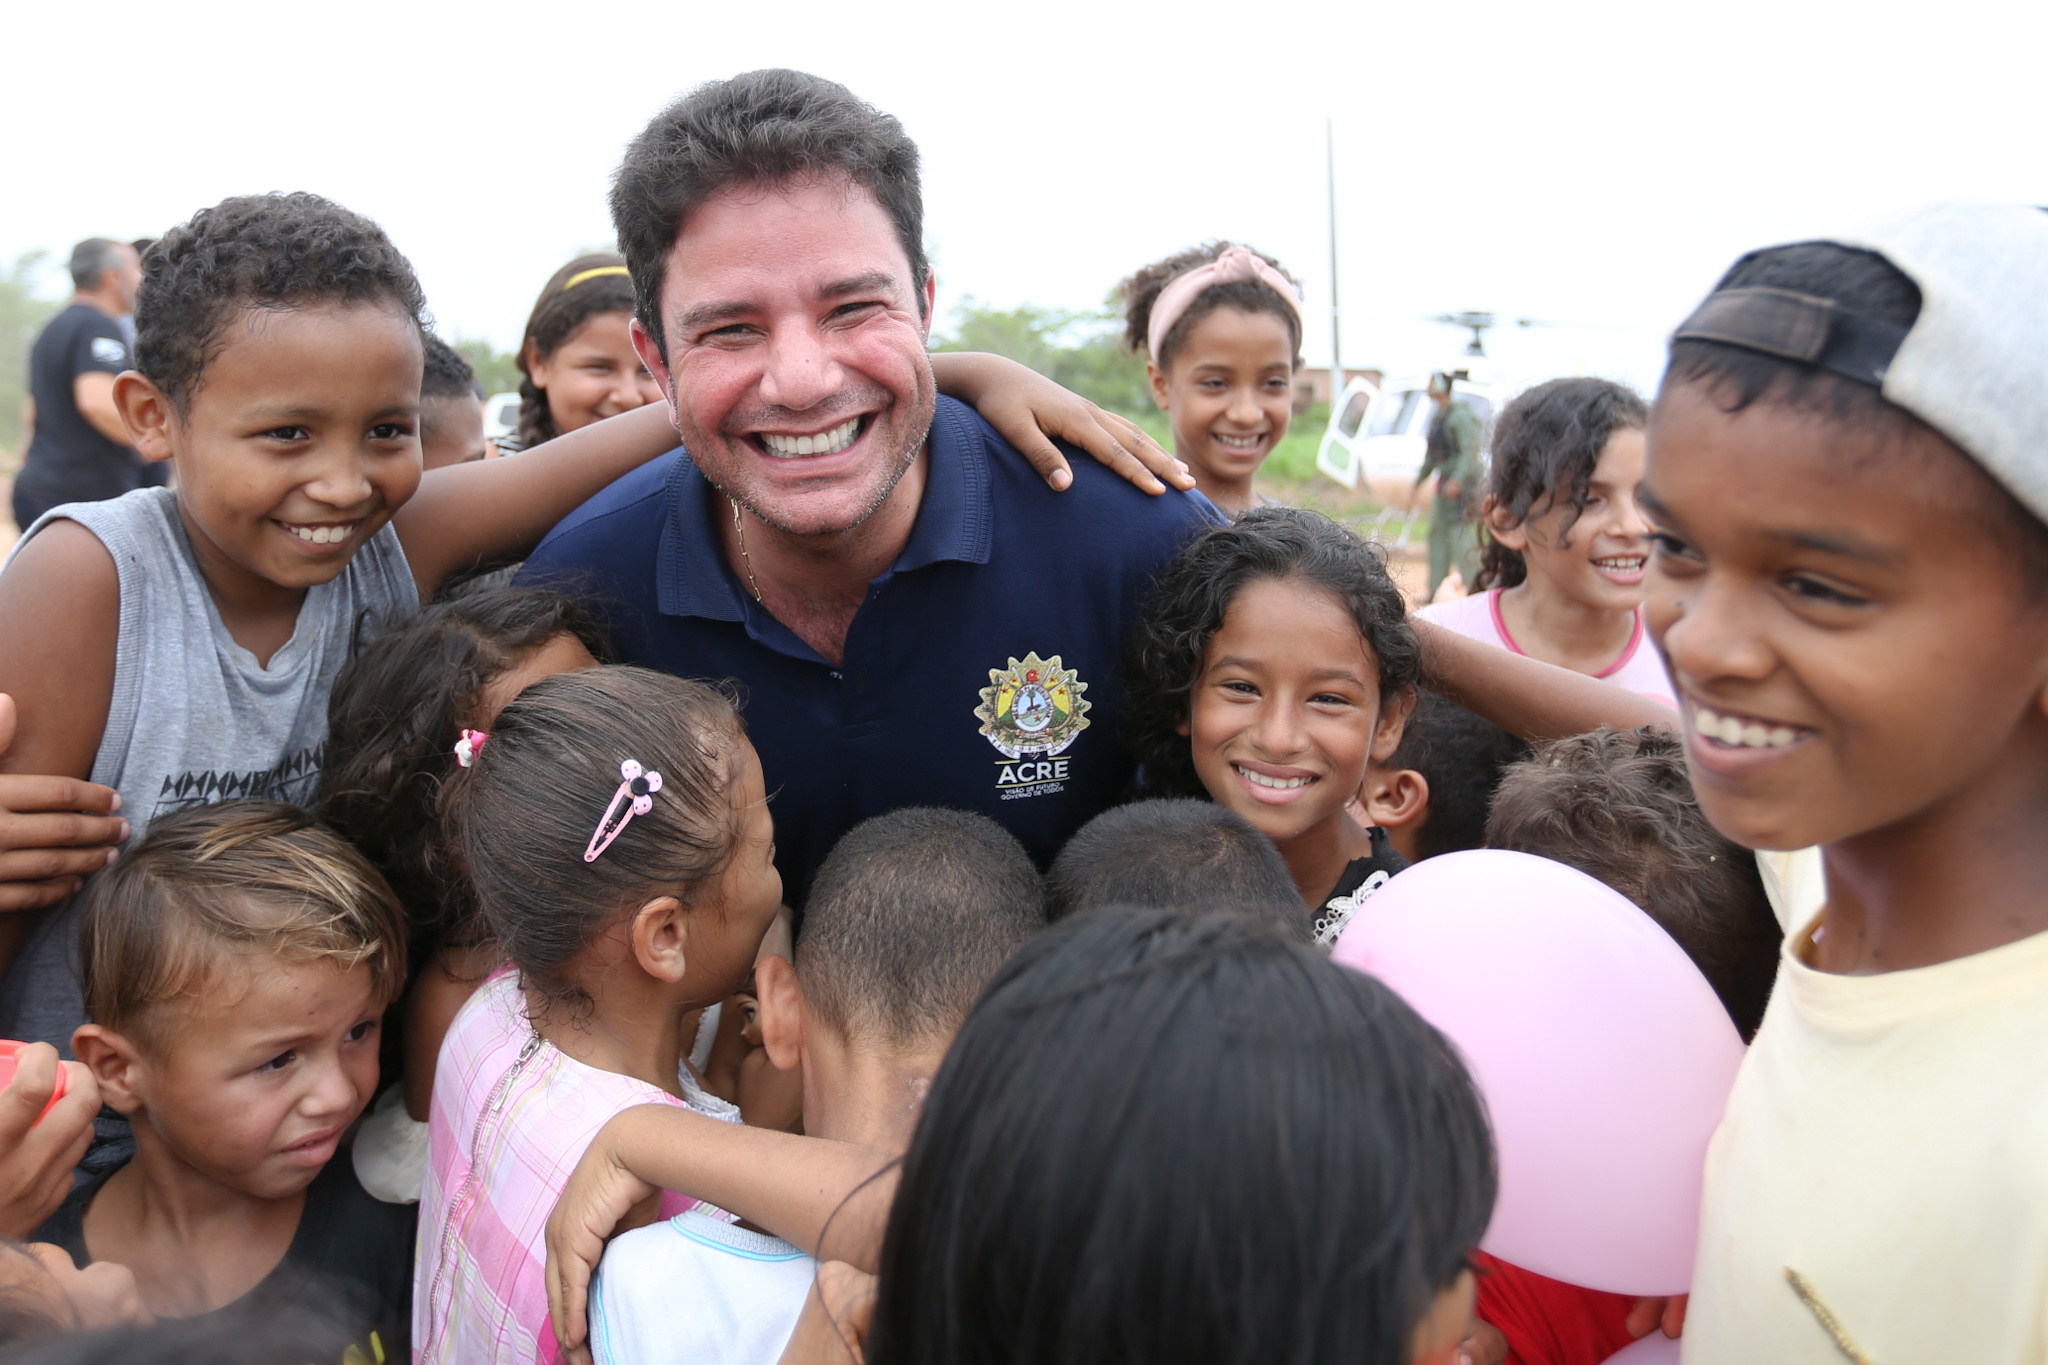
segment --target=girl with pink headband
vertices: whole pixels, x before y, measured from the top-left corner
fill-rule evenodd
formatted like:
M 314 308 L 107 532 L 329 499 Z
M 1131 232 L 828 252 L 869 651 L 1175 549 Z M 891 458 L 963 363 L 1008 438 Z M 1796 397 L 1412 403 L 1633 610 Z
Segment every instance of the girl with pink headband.
M 1303 322 L 1297 286 L 1274 260 L 1241 245 L 1215 241 L 1183 251 L 1139 270 L 1118 287 L 1126 303 L 1126 344 L 1145 356 L 1153 398 L 1170 419 L 1176 455 L 1191 469 L 1200 490 L 1226 514 L 1234 515 L 1267 500 L 1253 491 L 1253 476 L 1288 431 L 1292 413 L 1293 374 L 1300 361 Z

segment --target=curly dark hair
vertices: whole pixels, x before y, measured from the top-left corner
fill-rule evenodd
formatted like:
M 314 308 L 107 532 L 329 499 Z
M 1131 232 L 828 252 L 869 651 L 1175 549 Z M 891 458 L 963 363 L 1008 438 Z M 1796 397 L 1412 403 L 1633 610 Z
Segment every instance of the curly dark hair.
M 452 749 L 485 688 L 525 655 L 562 635 L 574 635 L 602 663 L 612 659 L 612 647 L 604 629 L 576 599 L 551 591 L 501 587 L 434 604 L 362 645 L 337 677 L 329 701 L 329 734 L 317 802 L 320 817 L 354 844 L 388 880 L 408 915 L 415 961 L 441 949 L 477 941 L 483 936 L 472 890 L 453 864 L 435 814 L 440 788 L 456 767 Z
M 690 210 L 728 188 L 749 183 L 771 185 L 815 178 L 844 177 L 872 194 L 890 218 L 909 263 L 920 317 L 929 265 L 924 249 L 918 149 L 897 119 L 856 98 L 844 85 L 790 69 L 764 69 L 701 85 L 657 115 L 630 145 L 614 180 L 610 203 L 618 240 L 632 275 L 639 318 L 667 358 L 665 330 L 659 312 L 667 257 Z
M 544 286 L 529 317 L 515 361 L 523 377 L 519 392 L 522 399 L 517 434 L 524 449 L 561 435 L 553 419 L 545 391 L 534 384 L 529 371 L 529 351 L 542 361 L 551 357 L 588 319 L 608 313 L 632 314 L 634 307 L 634 288 L 629 276 L 615 273 L 591 274 L 625 266 L 625 257 L 610 252 L 582 255 L 559 268 Z
M 1283 320 L 1292 340 L 1293 367 L 1301 368 L 1301 316 L 1267 284 L 1253 280 L 1215 284 L 1202 292 L 1163 337 L 1158 364 L 1166 370 L 1196 325 L 1211 312 L 1226 305 L 1248 313 L 1267 312 Z M 1123 342 L 1138 355 L 1147 355 L 1152 308 L 1166 286 L 1179 276 L 1213 261 L 1238 244 L 1218 239 L 1188 248 L 1138 270 L 1117 285 L 1115 296 L 1124 302 L 1126 324 Z M 1252 254 L 1293 280 L 1276 259 L 1247 246 Z
M 1506 509 L 1518 526 L 1559 506 L 1569 510 L 1559 528 L 1559 546 L 1569 545 L 1569 531 L 1587 506 L 1589 484 L 1603 450 L 1616 431 L 1645 429 L 1649 406 L 1628 386 L 1598 378 L 1564 378 L 1538 385 L 1516 396 L 1498 416 L 1492 441 L 1492 466 L 1486 495 L 1490 506 Z M 1484 535 L 1479 569 L 1472 590 L 1517 586 L 1528 577 L 1524 555 Z
M 1384 551 L 1318 513 L 1283 507 L 1258 507 L 1190 542 L 1163 573 L 1126 650 L 1125 739 L 1142 766 L 1143 795 L 1154 797 L 1208 796 L 1196 773 L 1187 737 L 1177 732 L 1190 716 L 1190 696 L 1209 644 L 1239 593 L 1252 582 L 1289 579 L 1330 594 L 1351 613 L 1378 666 L 1382 700 L 1413 690 L 1421 674 L 1421 651 L 1400 591 L 1388 575 Z
M 1609 886 L 1642 908 L 1685 950 L 1712 986 L 1745 1041 L 1753 1037 L 1769 1001 L 1783 933 L 1769 903 L 1754 854 L 1716 831 L 1701 812 L 1687 772 L 1682 741 L 1670 732 L 1646 727 L 1625 731 L 1604 729 L 1555 741 L 1504 772 L 1486 826 L 1486 846 L 1534 854 L 1570 865 Z
M 377 224 L 321 196 L 298 192 L 233 197 L 200 212 L 171 230 L 146 252 L 136 308 L 136 367 L 181 408 L 197 390 L 231 317 L 245 308 L 285 309 L 323 302 L 388 304 L 397 308 L 426 336 L 425 299 L 412 267 Z

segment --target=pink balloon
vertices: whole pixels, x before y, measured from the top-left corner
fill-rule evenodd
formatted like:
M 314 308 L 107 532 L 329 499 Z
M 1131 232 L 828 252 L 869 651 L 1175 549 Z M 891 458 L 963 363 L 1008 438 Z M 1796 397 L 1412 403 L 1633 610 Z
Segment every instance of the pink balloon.
M 1718 998 L 1681 948 L 1639 908 L 1596 880 L 1560 863 L 1520 853 L 1480 849 L 1430 858 L 1395 877 L 1359 909 L 1334 949 L 1335 960 L 1380 978 L 1457 1045 L 1486 1100 L 1499 1154 L 1499 1197 L 1482 1248 L 1502 1259 L 1570 1284 L 1641 1297 L 1684 1293 L 1691 1282 L 1705 1151 L 1746 1050 Z

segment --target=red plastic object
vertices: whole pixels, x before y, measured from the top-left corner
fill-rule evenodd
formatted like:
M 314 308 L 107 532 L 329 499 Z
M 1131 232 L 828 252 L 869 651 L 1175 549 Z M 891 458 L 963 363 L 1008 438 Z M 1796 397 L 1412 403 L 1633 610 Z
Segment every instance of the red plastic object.
M 18 1054 L 27 1044 L 18 1041 L 0 1040 L 0 1091 L 4 1091 L 13 1081 L 16 1071 Z M 38 1118 L 38 1122 L 66 1094 L 68 1083 L 68 1072 L 60 1061 L 52 1094 Z

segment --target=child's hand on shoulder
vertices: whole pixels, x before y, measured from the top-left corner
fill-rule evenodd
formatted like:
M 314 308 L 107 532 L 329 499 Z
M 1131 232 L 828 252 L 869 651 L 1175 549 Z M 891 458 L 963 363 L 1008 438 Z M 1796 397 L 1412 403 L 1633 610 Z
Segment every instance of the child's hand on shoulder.
M 80 1063 L 60 1061 L 54 1047 L 36 1042 L 19 1051 L 14 1077 L 0 1093 L 0 1234 L 24 1239 L 59 1207 L 72 1187 L 73 1170 L 88 1148 L 102 1100 L 93 1073 Z M 52 1104 L 60 1067 L 65 1074 L 66 1092 Z
M 997 356 L 974 353 L 937 353 L 932 358 L 940 390 L 969 404 L 1055 488 L 1061 491 L 1072 484 L 1071 468 L 1053 441 L 1066 440 L 1148 493 L 1163 494 L 1169 485 L 1186 492 L 1196 483 L 1184 464 L 1161 447 L 1133 422 L 1107 411 L 1019 363 Z
M 77 892 L 84 877 L 113 861 L 118 845 L 129 836 L 129 823 L 118 816 L 121 800 L 112 788 L 70 777 L 8 773 L 0 776 L 0 913 L 36 910 L 56 903 Z M 0 692 L 0 757 L 13 746 L 18 714 L 12 698 Z
M 591 1278 L 604 1253 L 605 1244 L 636 1206 L 659 1197 L 659 1188 L 636 1176 L 622 1161 L 621 1128 L 630 1126 L 635 1110 L 629 1109 L 611 1119 L 596 1135 L 565 1186 L 546 1224 L 546 1285 L 552 1326 L 567 1365 L 591 1365 L 588 1341 L 588 1292 Z

